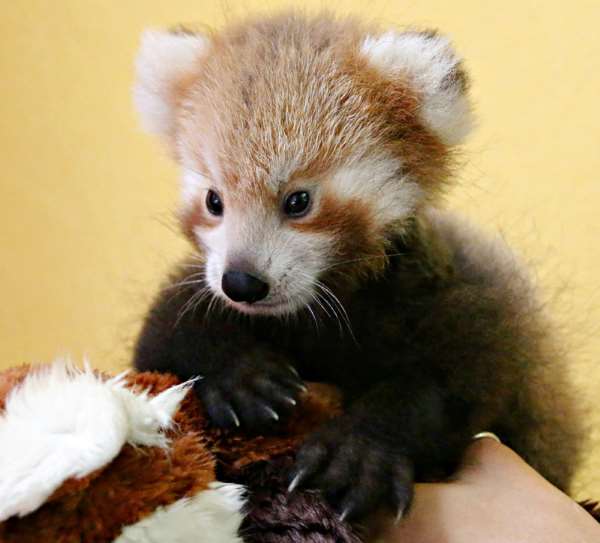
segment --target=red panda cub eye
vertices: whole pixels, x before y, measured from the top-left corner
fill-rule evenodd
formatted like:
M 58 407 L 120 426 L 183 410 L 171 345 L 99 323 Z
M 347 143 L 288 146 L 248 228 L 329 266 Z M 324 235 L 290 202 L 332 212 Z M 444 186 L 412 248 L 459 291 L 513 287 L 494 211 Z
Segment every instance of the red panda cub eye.
M 223 203 L 219 195 L 213 190 L 209 190 L 206 197 L 206 206 L 210 214 L 217 216 L 222 216 L 224 207 Z
M 288 196 L 285 200 L 283 210 L 286 215 L 293 218 L 297 218 L 305 216 L 310 209 L 310 194 L 306 191 L 297 191 Z

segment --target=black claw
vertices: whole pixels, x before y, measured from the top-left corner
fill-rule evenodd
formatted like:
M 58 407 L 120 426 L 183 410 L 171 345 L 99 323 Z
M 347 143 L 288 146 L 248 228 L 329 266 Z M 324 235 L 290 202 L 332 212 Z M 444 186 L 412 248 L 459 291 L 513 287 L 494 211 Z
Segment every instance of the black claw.
M 300 380 L 301 379 L 299 374 L 295 367 L 290 364 L 289 364 L 286 366 L 291 373 L 298 379 Z
M 340 521 L 344 522 L 349 516 L 351 512 L 351 508 L 348 506 L 343 510 L 339 516 Z
M 228 405 L 223 408 L 225 409 L 229 412 L 229 416 L 232 422 L 236 427 L 240 427 L 240 421 L 235 411 L 231 405 L 227 404 Z
M 366 515 L 381 506 L 388 506 L 403 515 L 408 511 L 413 496 L 413 474 L 412 463 L 406 458 L 388 449 L 386 445 L 358 435 L 352 426 L 339 419 L 333 421 L 309 439 L 300 449 L 297 455 L 295 468 L 290 479 L 289 492 L 303 485 L 320 489 L 331 505 L 336 508 L 342 521 L 353 521 Z
M 305 393 L 308 389 L 306 385 L 301 381 L 286 377 L 281 379 L 282 383 L 287 387 L 297 392 Z
M 279 415 L 274 409 L 269 406 L 265 404 L 264 403 L 262 407 L 264 412 L 266 412 L 267 416 L 268 417 L 275 421 L 279 421 L 280 419 Z
M 229 428 L 242 426 L 246 430 L 255 433 L 269 433 L 275 430 L 282 420 L 288 416 L 296 406 L 299 391 L 303 386 L 301 382 L 285 364 L 280 361 L 257 359 L 227 369 L 204 380 L 197 385 L 196 389 L 205 407 L 209 419 L 217 427 Z
M 408 512 L 411 507 L 414 495 L 414 471 L 412 463 L 405 457 L 395 464 L 392 473 L 392 505 L 396 512 L 396 523 Z
M 300 486 L 301 486 L 306 477 L 306 470 L 301 469 L 295 472 L 291 478 L 287 491 L 290 493 Z
M 221 393 L 218 389 L 211 387 L 205 387 L 202 392 L 202 396 L 205 408 L 208 415 L 213 424 L 219 427 L 226 428 L 230 428 L 234 426 L 239 426 L 239 419 L 231 405 L 226 401 Z
M 297 404 L 297 392 L 296 392 L 266 378 L 260 378 L 255 381 L 253 385 L 257 395 L 261 397 L 266 404 L 270 405 L 275 412 L 285 416 L 289 414 Z

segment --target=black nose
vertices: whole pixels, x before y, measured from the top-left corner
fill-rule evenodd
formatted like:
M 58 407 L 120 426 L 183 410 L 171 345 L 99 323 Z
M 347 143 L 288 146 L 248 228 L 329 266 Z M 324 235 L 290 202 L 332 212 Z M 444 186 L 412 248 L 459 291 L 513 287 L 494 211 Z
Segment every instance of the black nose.
M 264 299 L 267 295 L 269 291 L 269 285 L 261 280 L 251 275 L 244 272 L 234 271 L 227 271 L 222 278 L 222 288 L 225 294 L 232 300 L 238 302 L 242 302 L 252 303 Z

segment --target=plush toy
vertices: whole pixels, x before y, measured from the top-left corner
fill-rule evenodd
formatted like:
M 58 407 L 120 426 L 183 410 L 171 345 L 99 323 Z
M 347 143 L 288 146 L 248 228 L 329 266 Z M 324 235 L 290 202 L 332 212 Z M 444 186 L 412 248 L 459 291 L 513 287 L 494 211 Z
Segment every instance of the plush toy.
M 335 390 L 324 385 L 311 385 L 294 417 L 277 436 L 252 436 L 210 429 L 195 394 L 188 394 L 192 383 L 179 383 L 174 376 L 152 373 L 124 374 L 111 378 L 88 369 L 76 369 L 62 362 L 51 366 L 19 367 L 0 374 L 0 543 L 50 542 L 54 543 L 95 542 L 136 543 L 228 543 L 232 542 L 359 543 L 359 534 L 339 518 L 318 493 L 307 490 L 287 493 L 285 475 L 295 450 L 307 432 L 340 411 L 340 400 Z
M 339 400 L 334 390 L 323 385 L 311 385 L 297 414 L 277 436 L 259 438 L 209 429 L 196 395 L 189 392 L 192 383 L 180 384 L 174 376 L 153 373 L 125 374 L 111 378 L 88 369 L 78 370 L 62 362 L 49 366 L 16 368 L 0 373 L 0 543 L 35 543 L 109 542 L 124 543 L 277 541 L 312 542 L 358 542 L 358 537 L 314 491 L 287 492 L 284 480 L 285 470 L 304 435 L 327 418 L 339 412 Z

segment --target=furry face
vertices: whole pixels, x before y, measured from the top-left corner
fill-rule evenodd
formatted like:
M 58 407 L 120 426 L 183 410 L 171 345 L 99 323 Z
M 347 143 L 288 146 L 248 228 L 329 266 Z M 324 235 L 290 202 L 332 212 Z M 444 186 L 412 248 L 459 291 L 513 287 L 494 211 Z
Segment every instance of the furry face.
M 379 272 L 384 267 L 389 240 L 402 234 L 404 224 L 424 202 L 436 196 L 447 179 L 451 163 L 451 144 L 460 140 L 469 123 L 464 78 L 458 61 L 446 40 L 430 33 L 370 33 L 353 21 L 322 18 L 309 19 L 288 15 L 233 27 L 212 38 L 190 34 L 146 34 L 139 57 L 136 99 L 147 126 L 164 137 L 183 169 L 181 222 L 186 233 L 203 254 L 206 281 L 213 293 L 238 310 L 249 314 L 290 314 L 313 304 L 333 311 L 335 292 Z
M 381 156 L 376 158 L 365 158 L 320 176 L 281 179 L 259 185 L 238 182 L 229 184 L 220 179 L 216 182 L 206 176 L 190 171 L 185 172 L 188 182 L 193 178 L 195 186 L 192 204 L 185 212 L 186 228 L 204 255 L 206 270 L 206 280 L 212 291 L 242 312 L 275 314 L 292 313 L 312 303 L 328 305 L 334 303 L 328 280 L 336 270 L 355 277 L 379 270 L 384 261 L 389 223 L 410 216 L 421 194 L 418 185 L 403 177 L 400 162 L 390 157 Z M 260 280 L 265 286 L 262 290 L 263 296 L 258 299 L 247 282 L 237 288 L 228 288 L 227 273 L 243 273 Z

